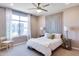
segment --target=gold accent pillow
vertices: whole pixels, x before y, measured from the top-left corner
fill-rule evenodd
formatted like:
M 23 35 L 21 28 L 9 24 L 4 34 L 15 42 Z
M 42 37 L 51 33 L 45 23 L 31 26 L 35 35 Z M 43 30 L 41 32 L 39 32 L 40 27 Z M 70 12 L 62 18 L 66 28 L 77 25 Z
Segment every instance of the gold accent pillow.
M 50 39 L 54 39 L 55 37 L 55 35 L 53 34 L 51 34 L 47 37 Z

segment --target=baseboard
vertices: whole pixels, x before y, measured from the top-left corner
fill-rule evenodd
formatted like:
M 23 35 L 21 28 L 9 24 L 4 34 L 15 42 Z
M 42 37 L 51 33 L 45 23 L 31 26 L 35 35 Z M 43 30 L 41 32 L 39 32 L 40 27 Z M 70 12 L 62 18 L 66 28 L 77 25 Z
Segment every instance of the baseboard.
M 15 46 L 20 45 L 25 43 L 26 42 L 23 42 L 19 43 L 13 45 Z
M 72 47 L 72 49 L 79 50 L 79 48 L 75 47 Z

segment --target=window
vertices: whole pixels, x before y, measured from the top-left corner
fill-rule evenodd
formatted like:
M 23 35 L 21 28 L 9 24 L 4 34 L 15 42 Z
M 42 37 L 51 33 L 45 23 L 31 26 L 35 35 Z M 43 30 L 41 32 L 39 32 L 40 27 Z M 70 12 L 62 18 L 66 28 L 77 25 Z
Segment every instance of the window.
M 22 35 L 27 35 L 28 33 L 28 26 L 29 20 L 27 15 L 26 17 L 26 14 L 21 15 L 23 14 L 21 13 L 18 14 L 14 13 L 13 12 L 10 24 L 10 38 Z
M 15 20 L 19 20 L 19 16 L 17 15 L 12 15 L 12 19 Z
M 14 37 L 19 35 L 19 22 L 17 21 L 11 21 L 11 28 L 10 26 L 11 30 L 10 28 L 11 32 L 11 36 L 13 36 Z

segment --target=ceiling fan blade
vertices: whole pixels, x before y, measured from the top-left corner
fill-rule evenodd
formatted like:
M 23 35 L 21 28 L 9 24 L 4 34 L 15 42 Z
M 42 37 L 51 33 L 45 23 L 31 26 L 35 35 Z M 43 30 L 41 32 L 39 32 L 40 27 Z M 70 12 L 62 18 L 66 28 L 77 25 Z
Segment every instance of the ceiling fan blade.
M 40 3 L 38 3 L 38 8 L 40 5 Z
M 30 8 L 27 10 L 31 10 L 36 9 L 38 8 Z
M 46 7 L 50 5 L 51 4 L 45 4 L 47 5 L 43 5 L 43 7 Z
M 42 10 L 48 12 L 47 10 L 40 8 Z
M 31 3 L 36 7 L 38 6 L 34 3 Z

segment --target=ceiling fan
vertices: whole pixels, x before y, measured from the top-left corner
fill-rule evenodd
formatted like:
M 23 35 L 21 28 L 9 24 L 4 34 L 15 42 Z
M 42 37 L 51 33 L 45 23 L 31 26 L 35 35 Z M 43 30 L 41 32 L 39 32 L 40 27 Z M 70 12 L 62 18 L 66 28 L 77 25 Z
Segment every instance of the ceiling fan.
M 48 12 L 48 10 L 44 9 L 45 7 L 49 6 L 49 4 L 43 5 L 40 3 L 34 4 L 36 3 L 32 3 L 34 7 L 35 8 L 29 8 L 29 10 L 33 10 L 34 9 L 39 13 L 43 11 Z

